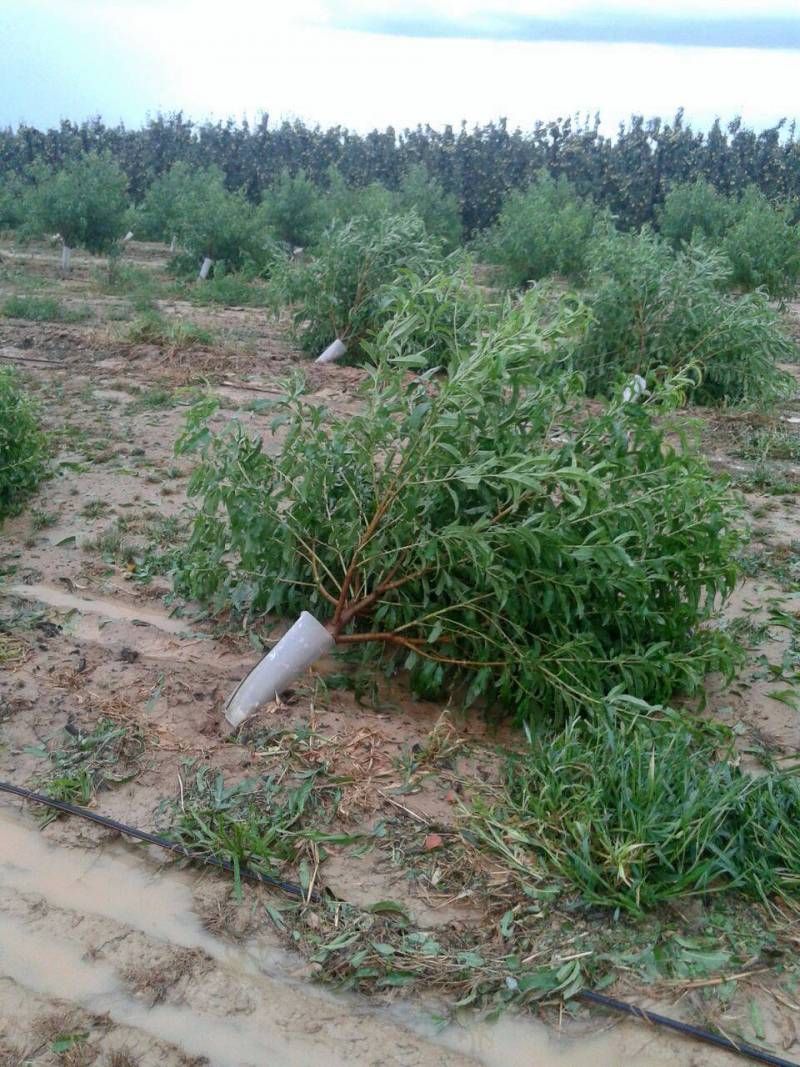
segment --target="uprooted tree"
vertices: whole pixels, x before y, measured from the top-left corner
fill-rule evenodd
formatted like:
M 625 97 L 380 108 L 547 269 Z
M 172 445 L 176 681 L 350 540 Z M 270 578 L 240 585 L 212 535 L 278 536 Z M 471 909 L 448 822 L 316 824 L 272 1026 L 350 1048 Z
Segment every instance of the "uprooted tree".
M 545 321 L 532 296 L 528 312 L 503 320 L 440 378 L 413 371 L 415 359 L 385 354 L 371 371 L 362 413 L 343 419 L 306 402 L 298 382 L 279 406 L 273 426 L 287 431 L 277 456 L 235 423 L 214 435 L 204 423 L 214 401 L 195 408 L 178 449 L 202 452 L 189 489 L 200 501 L 192 535 L 177 572 L 178 588 L 211 604 L 257 616 L 292 617 L 307 608 L 326 624 L 339 645 L 360 650 L 389 668 L 405 664 L 416 692 L 431 696 L 459 690 L 468 701 L 481 698 L 527 719 L 594 705 L 614 684 L 648 700 L 667 699 L 676 689 L 693 690 L 709 669 L 732 669 L 735 657 L 722 634 L 703 625 L 736 581 L 732 557 L 738 541 L 731 498 L 690 449 L 673 447 L 642 405 L 620 402 L 589 415 L 579 378 L 540 374 L 564 335 L 573 334 L 575 309 Z

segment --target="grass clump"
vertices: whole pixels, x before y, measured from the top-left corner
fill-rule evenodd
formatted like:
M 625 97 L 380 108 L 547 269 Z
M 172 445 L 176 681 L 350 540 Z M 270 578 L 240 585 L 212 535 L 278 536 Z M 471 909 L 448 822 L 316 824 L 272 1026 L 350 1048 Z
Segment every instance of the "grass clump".
M 263 307 L 269 303 L 269 295 L 263 284 L 259 285 L 241 274 L 229 273 L 231 274 L 216 274 L 205 282 L 192 284 L 187 290 L 187 296 L 194 303 L 204 305 L 241 306 Z
M 50 762 L 50 771 L 38 779 L 38 786 L 48 796 L 71 803 L 87 805 L 98 790 L 130 781 L 138 775 L 145 748 L 145 741 L 140 729 L 132 724 L 124 724 L 102 717 L 86 733 L 79 727 L 68 724 L 63 733 L 62 747 L 50 747 L 43 745 L 33 751 Z M 42 824 L 46 825 L 58 817 L 58 811 L 46 809 L 42 817 Z
M 194 346 L 211 346 L 214 342 L 214 336 L 211 331 L 191 322 L 175 318 L 167 318 L 154 311 L 145 311 L 132 321 L 125 331 L 126 340 L 132 343 L 154 344 L 176 351 Z
M 47 445 L 45 437 L 40 428 L 38 408 L 22 389 L 18 376 L 10 369 L 0 368 L 0 522 L 10 515 L 18 513 L 27 497 L 34 491 L 46 472 Z
M 322 842 L 340 837 L 339 843 L 347 843 L 353 839 L 348 835 L 328 835 L 320 826 L 329 820 L 334 810 L 338 791 L 317 782 L 315 774 L 307 775 L 300 785 L 288 789 L 277 776 L 248 779 L 226 786 L 221 772 L 212 775 L 209 769 L 200 767 L 182 789 L 180 800 L 160 806 L 159 819 L 174 839 L 199 856 L 212 856 L 225 860 L 235 867 L 237 886 L 240 868 L 246 867 L 258 873 L 276 875 L 285 864 L 301 862 L 303 842 Z
M 214 401 L 194 409 L 179 448 L 203 451 L 188 490 L 199 499 L 199 512 L 176 575 L 180 591 L 223 608 L 294 618 L 304 608 L 318 613 L 343 648 L 358 649 L 388 669 L 406 666 L 415 693 L 438 698 L 457 691 L 468 703 L 480 698 L 527 721 L 592 707 L 617 683 L 643 699 L 665 701 L 676 689 L 695 690 L 708 669 L 732 670 L 737 658 L 724 637 L 701 626 L 735 585 L 736 509 L 727 491 L 688 447 L 674 447 L 643 406 L 619 403 L 596 415 L 587 415 L 580 379 L 544 373 L 564 336 L 573 335 L 577 312 L 563 306 L 558 320 L 515 317 L 486 334 L 451 364 L 446 379 L 424 374 L 410 380 L 406 360 L 382 359 L 370 373 L 361 414 L 323 417 L 317 405 L 306 404 L 298 384 L 278 406 L 277 422 L 286 432 L 282 452 L 271 456 L 235 422 L 214 436 L 204 423 Z
M 763 293 L 753 293 L 737 298 L 725 292 L 730 276 L 729 266 L 723 255 L 694 246 L 676 254 L 655 235 L 645 230 L 639 235 L 611 233 L 593 243 L 585 298 L 592 320 L 587 334 L 577 350 L 576 367 L 585 375 L 590 393 L 608 393 L 623 376 L 669 373 L 691 367 L 697 379 L 693 392 L 696 401 L 711 403 L 767 403 L 788 394 L 793 382 L 776 364 L 791 358 L 795 348 Z
M 589 239 L 600 217 L 598 210 L 590 199 L 581 197 L 566 178 L 555 179 L 544 173 L 526 190 L 512 192 L 505 203 L 495 224 L 477 244 L 486 261 L 499 265 L 505 284 L 516 287 L 551 274 L 573 276 L 581 274 L 585 267 Z
M 126 407 L 126 414 L 134 414 L 147 411 L 165 410 L 174 407 L 178 402 L 179 398 L 174 390 L 160 386 L 155 386 L 143 391 L 134 397 Z
M 93 315 L 90 307 L 76 308 L 69 308 L 55 298 L 43 297 L 28 295 L 15 295 L 6 299 L 0 308 L 0 314 L 9 318 L 16 318 L 40 322 L 53 322 L 76 323 L 85 321 Z
M 800 882 L 800 781 L 796 770 L 752 776 L 742 772 L 730 744 L 731 732 L 672 711 L 658 711 L 612 694 L 604 709 L 586 718 L 573 718 L 561 733 L 533 737 L 530 753 L 510 759 L 503 803 L 478 818 L 482 839 L 508 856 L 509 846 L 515 862 L 531 869 L 541 865 L 569 879 L 587 901 L 637 913 L 678 897 L 735 889 L 766 902 L 770 896 L 796 897 Z
M 126 297 L 135 312 L 150 312 L 155 309 L 157 300 L 164 294 L 164 285 L 155 271 L 116 260 L 113 263 L 113 268 L 95 272 L 95 282 L 102 292 Z

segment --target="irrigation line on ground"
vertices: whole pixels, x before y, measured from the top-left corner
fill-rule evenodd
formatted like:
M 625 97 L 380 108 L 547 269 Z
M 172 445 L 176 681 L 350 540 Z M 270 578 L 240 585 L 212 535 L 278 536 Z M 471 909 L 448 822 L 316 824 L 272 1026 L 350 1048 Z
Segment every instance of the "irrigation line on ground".
M 649 1023 L 663 1026 L 681 1034 L 707 1043 L 730 1052 L 773 1067 L 799 1067 L 795 1061 L 789 1061 L 756 1046 L 743 1042 L 735 1042 L 729 1038 L 637 1006 L 590 990 L 583 990 L 575 994 L 576 998 L 592 1004 L 629 1015 Z
M 235 875 L 235 869 L 232 863 L 213 856 L 200 854 L 192 851 L 181 844 L 160 836 L 119 822 L 85 808 L 76 806 L 64 801 L 57 800 L 12 784 L 0 781 L 0 792 L 7 792 L 24 799 L 50 807 L 67 814 L 78 816 L 125 835 L 158 846 L 195 862 L 213 866 Z M 255 871 L 241 864 L 239 871 L 240 877 L 275 888 L 306 901 L 308 895 L 299 884 L 287 881 Z M 320 897 L 319 891 L 312 891 L 310 899 L 319 901 Z
M 800 1067 L 796 1062 L 792 1062 L 745 1042 L 735 1042 L 726 1037 L 594 991 L 582 990 L 574 996 L 587 1003 L 632 1016 L 649 1023 L 659 1025 L 770 1067 Z M 87 809 L 34 792 L 23 787 L 0 781 L 0 791 L 85 819 L 128 836 L 163 848 L 193 861 L 212 866 L 235 874 L 234 865 L 216 857 L 195 853 L 180 844 L 138 828 L 132 827 Z M 309 897 L 300 885 L 256 872 L 242 865 L 239 872 L 241 877 L 263 884 L 304 900 Z M 312 890 L 309 898 L 317 901 L 321 899 L 320 891 Z

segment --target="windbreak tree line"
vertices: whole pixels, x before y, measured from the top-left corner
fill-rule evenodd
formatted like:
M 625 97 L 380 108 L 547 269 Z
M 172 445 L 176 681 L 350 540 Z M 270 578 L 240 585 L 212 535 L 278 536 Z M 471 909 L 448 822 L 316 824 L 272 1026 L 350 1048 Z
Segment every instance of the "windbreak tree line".
M 529 132 L 509 128 L 503 119 L 483 126 L 436 129 L 425 125 L 399 132 L 391 128 L 362 135 L 340 127 L 310 127 L 298 121 L 271 126 L 267 114 L 254 125 L 243 122 L 193 123 L 181 113 L 157 117 L 139 129 L 105 125 L 100 118 L 78 124 L 64 120 L 57 129 L 41 130 L 26 125 L 0 131 L 0 176 L 22 176 L 34 162 L 58 168 L 90 151 L 109 151 L 125 172 L 133 200 L 140 203 L 152 182 L 178 161 L 195 168 L 220 167 L 228 191 L 242 190 L 253 204 L 287 169 L 291 175 L 302 170 L 316 184 L 326 185 L 331 168 L 336 168 L 348 185 L 363 186 L 376 182 L 397 191 L 410 168 L 420 163 L 458 203 L 462 224 L 468 234 L 492 224 L 510 190 L 527 186 L 535 174 L 544 168 L 553 178 L 567 177 L 583 196 L 591 196 L 600 207 L 609 209 L 625 229 L 653 222 L 671 184 L 703 177 L 724 194 L 740 193 L 753 184 L 770 199 L 790 200 L 800 196 L 800 146 L 793 126 L 782 122 L 758 133 L 745 127 L 738 118 L 727 124 L 716 121 L 708 131 L 693 130 L 679 111 L 671 121 L 635 116 L 612 136 L 600 131 L 599 116 L 590 121 L 566 118 L 536 123 Z

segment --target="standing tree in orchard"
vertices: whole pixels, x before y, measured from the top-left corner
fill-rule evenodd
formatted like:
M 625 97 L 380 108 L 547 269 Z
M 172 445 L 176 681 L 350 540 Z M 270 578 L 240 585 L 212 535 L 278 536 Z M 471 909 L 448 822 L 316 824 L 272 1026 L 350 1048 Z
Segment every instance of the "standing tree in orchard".
M 26 206 L 29 232 L 58 234 L 62 241 L 62 269 L 69 270 L 71 249 L 81 247 L 95 254 L 110 251 L 123 234 L 127 206 L 127 180 L 122 170 L 108 153 L 101 154 L 92 152 L 68 163 L 57 172 L 44 169 L 38 170 L 36 183 L 28 196 Z

